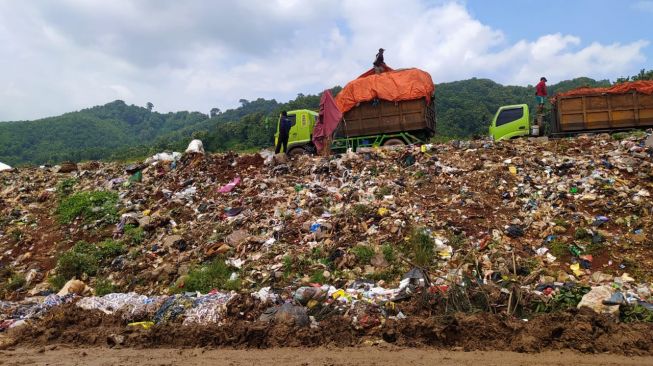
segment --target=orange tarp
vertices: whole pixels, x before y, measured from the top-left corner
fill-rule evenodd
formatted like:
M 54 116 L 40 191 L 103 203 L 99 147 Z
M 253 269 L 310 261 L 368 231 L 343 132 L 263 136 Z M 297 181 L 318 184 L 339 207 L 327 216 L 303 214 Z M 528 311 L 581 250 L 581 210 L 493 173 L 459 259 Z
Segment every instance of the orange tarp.
M 554 98 L 569 96 L 580 96 L 594 94 L 623 94 L 635 91 L 640 93 L 649 95 L 653 94 L 653 81 L 637 81 L 633 82 L 626 82 L 618 84 L 608 88 L 596 88 L 582 87 L 566 92 L 556 94 Z
M 378 99 L 389 101 L 402 101 L 422 98 L 426 98 L 429 103 L 434 90 L 434 85 L 430 75 L 426 72 L 415 68 L 384 72 L 380 74 L 372 74 L 368 71 L 356 79 L 348 83 L 336 97 L 336 104 L 338 108 L 343 114 L 355 107 L 358 103 Z

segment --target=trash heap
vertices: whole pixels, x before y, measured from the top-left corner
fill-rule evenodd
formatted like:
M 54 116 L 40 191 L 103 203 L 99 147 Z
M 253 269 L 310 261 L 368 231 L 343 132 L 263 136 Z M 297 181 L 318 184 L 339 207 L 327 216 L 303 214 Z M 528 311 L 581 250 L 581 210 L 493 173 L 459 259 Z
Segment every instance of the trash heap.
M 0 296 L 0 321 L 7 321 L 5 328 L 25 319 L 37 318 L 50 308 L 71 301 L 81 308 L 113 313 L 119 310 L 128 322 L 145 327 L 155 323 L 180 320 L 184 323 L 223 322 L 228 303 L 245 295 L 266 306 L 255 318 L 262 320 L 293 318 L 298 325 L 314 325 L 329 314 L 349 314 L 354 324 L 365 327 L 379 324 L 389 317 L 400 319 L 417 313 L 416 302 L 442 312 L 481 310 L 524 317 L 579 306 L 617 315 L 636 310 L 635 317 L 645 318 L 651 307 L 651 267 L 653 260 L 653 139 L 650 131 L 558 139 L 527 138 L 497 143 L 479 140 L 386 149 L 368 149 L 327 157 L 300 156 L 292 160 L 266 152 L 258 154 L 205 154 L 200 141 L 193 141 L 184 154 L 163 152 L 135 164 L 87 162 L 0 171 Z

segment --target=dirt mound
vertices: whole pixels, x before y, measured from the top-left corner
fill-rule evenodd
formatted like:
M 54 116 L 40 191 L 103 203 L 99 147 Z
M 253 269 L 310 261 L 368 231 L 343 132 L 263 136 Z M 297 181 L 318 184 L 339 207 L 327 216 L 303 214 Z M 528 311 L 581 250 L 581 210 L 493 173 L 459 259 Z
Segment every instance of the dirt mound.
M 318 328 L 299 328 L 284 324 L 236 320 L 223 325 L 182 326 L 178 324 L 155 326 L 148 330 L 137 327 L 130 327 L 118 316 L 109 316 L 97 311 L 83 311 L 71 305 L 62 307 L 34 324 L 13 330 L 10 335 L 14 340 L 13 344 L 23 346 L 41 346 L 55 344 L 82 346 L 168 347 L 185 348 L 191 347 L 230 348 L 318 347 L 323 346 L 349 347 L 368 343 L 386 342 L 401 347 L 427 347 L 439 349 L 462 349 L 468 351 L 494 350 L 499 351 L 538 352 L 569 349 L 586 353 L 607 353 L 634 355 L 653 355 L 653 324 L 619 324 L 607 317 L 588 311 L 576 311 L 538 316 L 527 322 L 500 314 L 455 314 L 451 316 L 423 317 L 412 317 L 399 321 L 390 319 L 382 326 L 366 330 L 355 329 L 346 317 L 336 316 L 321 322 Z

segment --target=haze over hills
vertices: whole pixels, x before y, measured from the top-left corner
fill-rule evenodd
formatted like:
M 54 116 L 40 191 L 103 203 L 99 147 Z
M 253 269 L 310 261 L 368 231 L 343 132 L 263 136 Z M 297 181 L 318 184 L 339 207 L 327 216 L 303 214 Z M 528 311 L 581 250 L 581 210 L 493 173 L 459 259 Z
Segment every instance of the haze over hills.
M 320 96 L 299 94 L 295 99 L 285 103 L 260 98 L 253 101 L 241 100 L 241 106 L 223 112 L 213 111 L 211 116 L 203 113 L 184 111 L 162 114 L 147 108 L 127 104 L 120 100 L 59 116 L 30 121 L 0 123 L 0 161 L 12 165 L 56 163 L 67 160 L 71 161 L 125 159 L 144 156 L 164 150 L 182 150 L 191 138 L 200 138 L 208 151 L 240 150 L 266 147 L 272 145 L 276 119 L 280 111 L 306 108 L 318 110 Z M 464 137 L 487 133 L 487 122 L 499 106 L 520 103 L 534 104 L 534 87 L 504 86 L 487 79 L 475 79 L 436 84 L 437 134 L 441 136 Z M 550 95 L 582 86 L 609 86 L 610 81 L 578 78 L 549 86 Z M 332 92 L 336 93 L 341 89 L 337 86 Z

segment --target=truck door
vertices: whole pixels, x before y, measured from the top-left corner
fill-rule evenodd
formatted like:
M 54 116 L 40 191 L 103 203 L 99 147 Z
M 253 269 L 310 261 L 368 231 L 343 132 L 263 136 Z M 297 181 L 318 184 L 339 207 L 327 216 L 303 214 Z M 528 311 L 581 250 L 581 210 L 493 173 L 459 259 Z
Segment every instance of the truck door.
M 501 107 L 494 118 L 490 129 L 490 133 L 494 140 L 497 141 L 518 136 L 529 135 L 529 130 L 528 113 L 525 109 L 528 107 L 521 105 L 517 106 Z

